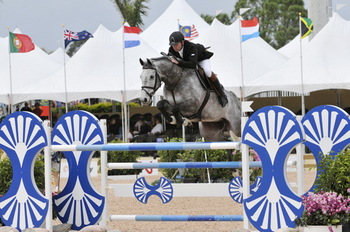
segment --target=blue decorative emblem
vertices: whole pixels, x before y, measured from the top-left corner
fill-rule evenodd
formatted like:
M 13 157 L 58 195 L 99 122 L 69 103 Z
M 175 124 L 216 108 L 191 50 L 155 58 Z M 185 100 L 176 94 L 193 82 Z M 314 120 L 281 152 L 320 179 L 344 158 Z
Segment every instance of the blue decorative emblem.
M 242 204 L 243 202 L 243 187 L 242 180 L 240 176 L 238 176 L 233 178 L 232 178 L 229 184 L 229 193 L 232 199 L 238 203 Z M 250 187 L 250 191 L 251 193 L 255 193 L 259 187 L 261 183 L 261 179 L 263 179 L 259 176 L 260 177 L 257 177 L 255 181 Z
M 233 178 L 232 178 L 229 184 L 228 190 L 229 188 L 229 193 L 232 199 L 238 203 L 243 203 L 243 186 L 241 177 L 237 176 Z
M 258 189 L 261 184 L 262 180 L 262 178 L 263 177 L 259 176 L 257 178 L 256 176 L 255 182 L 250 186 L 250 190 L 252 194 L 253 193 L 257 192 Z
M 350 142 L 350 125 L 349 116 L 346 111 L 338 107 L 329 105 L 322 105 L 314 108 L 307 113 L 304 117 L 302 121 L 306 136 L 305 144 L 312 152 L 318 166 L 321 158 L 320 155 L 323 154 L 335 155 L 343 150 Z M 319 170 L 317 170 L 317 175 L 319 174 Z M 311 192 L 314 188 L 314 185 L 311 189 Z
M 20 230 L 28 228 L 40 227 L 44 221 L 47 214 L 49 201 L 39 191 L 35 183 L 33 169 L 35 158 L 39 151 L 43 149 L 47 144 L 47 138 L 43 127 L 41 124 L 41 119 L 34 114 L 29 112 L 15 112 L 7 117 L 2 123 L 0 129 L 0 147 L 8 156 L 12 164 L 13 176 L 11 186 L 4 196 L 0 198 L 0 215 L 3 222 L 8 226 L 14 227 Z
M 168 203 L 173 197 L 173 188 L 171 182 L 167 179 L 163 177 L 161 177 L 157 185 L 153 186 L 148 184 L 144 177 L 141 177 L 136 180 L 134 184 L 133 191 L 136 198 L 141 202 L 145 204 L 147 203 L 149 197 L 153 195 L 157 196 L 162 200 L 163 204 Z
M 69 177 L 66 185 L 60 194 L 54 197 L 53 203 L 55 208 L 58 212 L 59 219 L 64 223 L 73 224 L 72 229 L 79 230 L 88 225 L 92 225 L 98 222 L 103 210 L 105 202 L 105 197 L 98 194 L 95 190 L 88 174 L 90 160 L 92 155 L 92 151 L 73 151 L 64 153 L 69 165 Z M 62 116 L 56 124 L 52 134 L 52 145 L 86 145 L 103 144 L 104 141 L 102 131 L 95 116 L 87 112 L 81 111 L 72 111 Z
M 296 119 L 294 114 L 290 111 L 282 107 L 274 106 L 263 108 L 254 113 L 245 126 L 243 133 L 242 142 L 253 148 L 259 155 L 261 159 L 263 170 L 263 177 L 260 185 L 257 191 L 251 196 L 244 200 L 244 208 L 248 218 L 255 228 L 260 231 L 275 231 L 280 228 L 295 226 L 294 219 L 302 214 L 303 209 L 300 197 L 294 194 L 287 184 L 284 169 L 287 157 L 290 151 L 299 143 L 303 142 L 304 134 L 302 126 Z

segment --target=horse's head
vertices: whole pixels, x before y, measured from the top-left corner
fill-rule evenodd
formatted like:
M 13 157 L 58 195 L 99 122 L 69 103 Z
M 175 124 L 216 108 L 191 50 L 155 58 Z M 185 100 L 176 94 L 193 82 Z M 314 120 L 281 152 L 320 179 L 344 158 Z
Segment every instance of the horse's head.
M 142 105 L 150 105 L 152 101 L 152 97 L 161 85 L 161 81 L 156 69 L 156 68 L 152 62 L 148 58 L 145 62 L 141 59 L 140 58 L 140 62 L 143 67 L 143 70 L 140 77 L 141 77 L 142 83 L 142 89 L 140 99 Z

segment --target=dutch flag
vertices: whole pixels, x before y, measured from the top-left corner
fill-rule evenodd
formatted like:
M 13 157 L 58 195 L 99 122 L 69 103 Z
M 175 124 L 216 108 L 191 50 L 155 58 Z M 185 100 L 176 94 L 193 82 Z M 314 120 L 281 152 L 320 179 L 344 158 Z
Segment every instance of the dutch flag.
M 243 42 L 249 39 L 259 37 L 259 25 L 258 18 L 255 17 L 251 20 L 241 20 L 241 28 L 242 42 Z
M 124 26 L 124 48 L 129 48 L 134 47 L 140 45 L 139 33 L 142 31 L 140 28 L 136 27 L 132 27 Z

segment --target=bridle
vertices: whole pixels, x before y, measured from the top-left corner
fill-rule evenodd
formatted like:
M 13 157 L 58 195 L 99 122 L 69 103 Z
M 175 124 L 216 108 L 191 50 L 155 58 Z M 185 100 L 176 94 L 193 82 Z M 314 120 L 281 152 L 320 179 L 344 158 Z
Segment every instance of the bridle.
M 150 97 L 148 98 L 152 99 L 152 97 L 156 91 L 160 88 L 161 84 L 160 81 L 161 83 L 160 77 L 156 69 L 155 68 L 151 68 L 150 67 L 146 68 L 143 69 L 150 69 L 155 70 L 155 79 L 156 77 L 154 84 L 154 86 L 141 86 L 141 90 L 145 91 L 145 93 Z M 146 91 L 149 89 L 153 90 L 151 91 L 153 92 Z

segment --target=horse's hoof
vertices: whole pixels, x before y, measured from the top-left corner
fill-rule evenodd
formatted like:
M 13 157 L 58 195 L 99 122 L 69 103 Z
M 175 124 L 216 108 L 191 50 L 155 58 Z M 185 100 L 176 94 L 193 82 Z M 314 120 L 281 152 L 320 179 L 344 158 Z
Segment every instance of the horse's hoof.
M 170 124 L 175 125 L 176 124 L 176 120 L 175 116 L 172 115 L 171 117 L 172 121 L 171 119 Z

